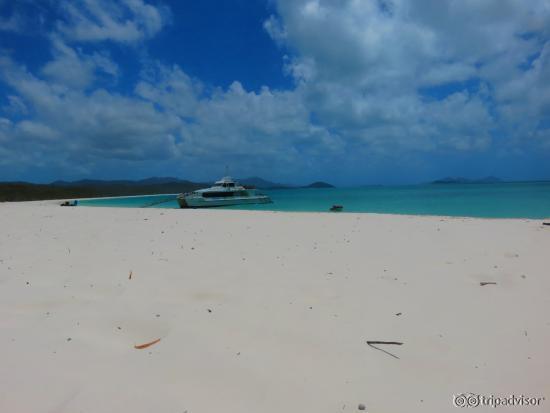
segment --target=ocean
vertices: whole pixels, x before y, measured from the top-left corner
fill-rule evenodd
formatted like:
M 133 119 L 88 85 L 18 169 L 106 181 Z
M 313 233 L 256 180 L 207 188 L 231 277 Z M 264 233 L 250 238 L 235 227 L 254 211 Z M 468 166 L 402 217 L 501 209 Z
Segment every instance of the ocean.
M 261 190 L 273 199 L 273 204 L 222 207 L 217 209 L 317 212 L 327 212 L 332 205 L 338 204 L 344 207 L 343 212 L 362 212 L 396 214 L 455 216 L 494 218 L 529 218 L 538 219 L 550 217 L 550 182 L 532 182 L 526 183 L 468 184 L 435 184 L 396 186 L 373 186 L 353 188 L 322 188 Z M 107 198 L 79 201 L 79 206 L 116 207 L 179 208 L 174 195 L 165 195 Z

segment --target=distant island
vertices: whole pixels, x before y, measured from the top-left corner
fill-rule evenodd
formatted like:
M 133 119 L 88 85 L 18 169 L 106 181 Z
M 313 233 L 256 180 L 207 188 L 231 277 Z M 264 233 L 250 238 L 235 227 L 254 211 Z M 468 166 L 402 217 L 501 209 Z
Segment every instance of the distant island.
M 328 183 L 320 181 L 318 181 L 303 187 L 304 188 L 334 188 L 334 186 Z
M 49 184 L 38 184 L 26 182 L 0 182 L 0 202 L 13 201 L 23 201 L 57 199 L 88 198 L 116 196 L 171 194 L 187 192 L 210 186 L 213 183 L 201 182 L 194 182 L 173 177 L 152 177 L 147 179 L 137 180 L 102 180 L 86 179 L 74 181 L 57 180 Z M 265 190 L 272 189 L 324 188 L 330 188 L 334 186 L 324 182 L 315 182 L 306 186 L 293 186 L 276 183 L 257 177 L 237 179 L 242 185 Z
M 432 183 L 437 184 L 468 184 L 495 183 L 499 183 L 504 182 L 500 179 L 492 176 L 482 178 L 478 179 L 470 179 L 462 177 L 448 177 L 433 181 Z

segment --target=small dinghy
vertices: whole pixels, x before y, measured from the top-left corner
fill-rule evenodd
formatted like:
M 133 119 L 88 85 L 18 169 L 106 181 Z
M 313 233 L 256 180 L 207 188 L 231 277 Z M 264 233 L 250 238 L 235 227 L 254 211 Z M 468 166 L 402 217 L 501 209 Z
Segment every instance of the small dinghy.
M 343 206 L 341 205 L 333 205 L 329 210 L 329 211 L 334 212 L 341 212 L 343 210 Z

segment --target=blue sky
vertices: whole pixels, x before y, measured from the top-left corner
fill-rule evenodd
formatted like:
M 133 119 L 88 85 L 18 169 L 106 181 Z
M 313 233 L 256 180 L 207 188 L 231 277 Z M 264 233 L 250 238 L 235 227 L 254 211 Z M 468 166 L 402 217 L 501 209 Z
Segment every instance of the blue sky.
M 383 0 L 234 0 L 174 1 L 132 0 L 16 1 L 0 0 L 0 180 L 25 180 L 44 182 L 60 179 L 100 178 L 109 179 L 173 176 L 195 180 L 213 180 L 224 173 L 226 164 L 234 177 L 259 176 L 279 182 L 298 183 L 325 180 L 340 185 L 418 183 L 446 176 L 477 177 L 491 175 L 513 180 L 550 179 L 550 5 L 544 0 L 427 1 Z

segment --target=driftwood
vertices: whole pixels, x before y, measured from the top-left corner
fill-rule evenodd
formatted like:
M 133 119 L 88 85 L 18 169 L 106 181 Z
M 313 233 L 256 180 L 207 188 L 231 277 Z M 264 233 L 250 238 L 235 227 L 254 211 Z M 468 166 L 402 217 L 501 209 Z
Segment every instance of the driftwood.
M 399 359 L 399 357 L 383 349 L 376 346 L 377 345 L 403 345 L 403 343 L 402 342 L 390 341 L 368 341 L 365 343 L 371 347 L 383 352 L 397 359 Z
M 497 283 L 495 282 L 480 282 L 480 286 L 491 285 L 497 285 Z
M 543 224 L 541 225 L 550 226 L 550 222 L 543 222 Z
M 128 279 L 131 280 L 132 279 L 133 271 L 131 271 L 130 270 Z
M 144 344 L 139 345 L 135 345 L 134 348 L 137 349 L 144 349 L 157 343 L 160 342 L 161 339 L 159 338 L 157 339 L 152 341 Z

